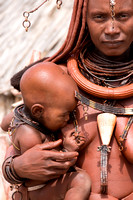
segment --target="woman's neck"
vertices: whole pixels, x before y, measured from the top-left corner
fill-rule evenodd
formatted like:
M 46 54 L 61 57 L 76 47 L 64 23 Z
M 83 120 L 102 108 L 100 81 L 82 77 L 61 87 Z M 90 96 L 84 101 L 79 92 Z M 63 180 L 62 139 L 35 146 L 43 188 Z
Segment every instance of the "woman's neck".
M 94 50 L 95 53 L 100 56 L 110 61 L 119 62 L 128 62 L 133 59 L 133 55 L 131 55 L 131 47 L 124 53 L 122 55 L 118 56 L 107 56 L 100 51 L 95 47 Z

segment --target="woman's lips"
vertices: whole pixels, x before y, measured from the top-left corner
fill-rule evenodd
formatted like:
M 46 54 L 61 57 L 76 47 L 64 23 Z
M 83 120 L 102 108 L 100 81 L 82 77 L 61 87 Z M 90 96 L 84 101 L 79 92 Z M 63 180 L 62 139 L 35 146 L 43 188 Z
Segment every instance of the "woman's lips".
M 112 47 L 116 47 L 120 46 L 123 42 L 124 41 L 118 41 L 114 40 L 116 41 L 103 41 L 102 43 L 106 45 L 107 46 Z

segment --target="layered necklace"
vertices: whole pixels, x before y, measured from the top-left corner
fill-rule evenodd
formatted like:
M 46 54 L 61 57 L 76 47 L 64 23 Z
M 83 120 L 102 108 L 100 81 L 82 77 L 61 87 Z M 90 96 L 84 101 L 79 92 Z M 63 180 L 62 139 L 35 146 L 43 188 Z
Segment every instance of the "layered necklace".
M 95 50 L 95 48 L 93 44 L 89 43 L 89 45 L 87 42 L 80 52 L 79 57 L 79 65 L 81 72 L 86 78 L 99 85 L 105 86 L 108 87 L 115 87 L 113 83 L 115 82 L 119 82 L 120 85 L 123 86 L 121 85 L 131 84 L 133 81 L 132 82 L 133 74 L 133 57 L 132 59 L 131 57 L 129 62 L 125 62 L 113 61 L 99 55 Z
M 133 73 L 133 58 L 130 57 L 129 62 L 127 62 L 111 61 L 104 57 L 101 57 L 95 50 L 94 46 L 91 44 L 86 44 L 82 50 L 80 51 L 79 58 L 79 67 L 81 72 L 87 79 L 96 84 L 107 87 L 115 87 L 113 83 L 117 83 L 117 85 L 120 84 L 120 86 L 127 85 L 132 83 Z M 99 146 L 97 150 L 101 152 L 100 157 L 100 165 L 101 169 L 100 174 L 101 190 L 101 194 L 108 194 L 108 153 L 110 152 L 111 148 L 109 145 L 112 136 L 116 121 L 116 115 L 112 114 L 115 107 L 111 106 L 110 112 L 103 109 L 104 113 L 98 115 L 97 119 L 99 130 L 101 141 L 101 146 Z M 124 142 L 127 136 L 128 131 L 131 126 L 133 122 L 133 117 L 132 115 L 129 119 L 127 124 L 122 134 L 119 138 L 119 150 L 122 151 L 124 146 Z M 77 95 L 78 99 L 83 102 L 84 97 L 81 94 Z M 85 102 L 84 100 L 85 105 L 91 100 L 87 99 L 87 97 Z M 96 109 L 96 102 L 92 103 L 95 107 Z M 109 106 L 104 106 L 105 109 Z M 98 109 L 100 108 L 98 105 Z M 121 108 L 117 108 L 118 110 Z M 82 84 L 84 83 L 83 81 Z

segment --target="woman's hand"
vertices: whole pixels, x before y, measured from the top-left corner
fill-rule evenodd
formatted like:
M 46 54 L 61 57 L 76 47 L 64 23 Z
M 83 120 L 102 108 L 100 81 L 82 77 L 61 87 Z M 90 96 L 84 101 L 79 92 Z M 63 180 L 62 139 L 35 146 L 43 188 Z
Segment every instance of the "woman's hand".
M 45 182 L 52 179 L 56 178 L 65 173 L 66 173 L 70 166 L 74 165 L 77 159 L 78 153 L 76 152 L 62 152 L 54 151 L 54 149 L 62 144 L 62 140 L 61 139 L 59 140 L 54 142 L 50 142 L 42 144 L 37 145 L 32 148 L 28 150 L 22 155 L 14 158 L 14 170 L 16 171 L 17 175 L 23 178 L 26 178 L 34 180 L 40 180 Z

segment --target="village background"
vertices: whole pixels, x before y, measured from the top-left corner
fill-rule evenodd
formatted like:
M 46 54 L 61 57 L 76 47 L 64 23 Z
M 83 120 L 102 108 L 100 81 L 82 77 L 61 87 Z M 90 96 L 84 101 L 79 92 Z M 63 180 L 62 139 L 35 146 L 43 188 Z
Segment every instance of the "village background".
M 14 91 L 10 84 L 10 78 L 17 72 L 26 66 L 30 61 L 33 50 L 40 51 L 42 56 L 42 57 L 47 56 L 53 55 L 61 46 L 65 39 L 69 25 L 72 12 L 73 0 L 64 0 L 60 10 L 57 9 L 56 4 L 56 0 L 50 0 L 35 12 L 30 14 L 29 19 L 32 25 L 27 33 L 22 25 L 24 20 L 23 13 L 25 11 L 30 11 L 34 9 L 40 5 L 44 0 L 6 0 L 0 0 L 0 123 L 5 115 L 11 111 L 13 107 L 12 105 L 21 99 L 21 95 Z M 0 128 L 0 200 L 11 200 L 11 193 L 9 188 L 9 184 L 3 178 L 1 169 L 7 147 L 10 145 L 10 140 L 7 132 L 3 132 Z

